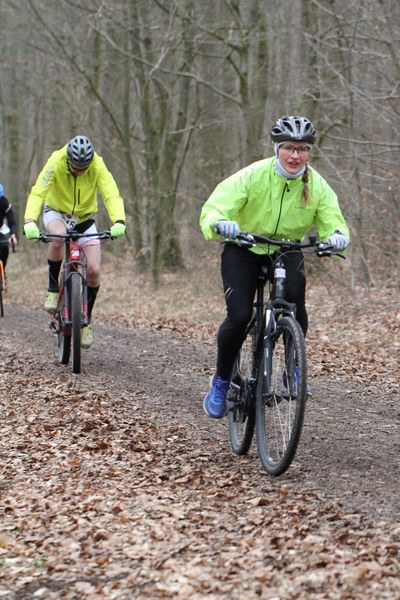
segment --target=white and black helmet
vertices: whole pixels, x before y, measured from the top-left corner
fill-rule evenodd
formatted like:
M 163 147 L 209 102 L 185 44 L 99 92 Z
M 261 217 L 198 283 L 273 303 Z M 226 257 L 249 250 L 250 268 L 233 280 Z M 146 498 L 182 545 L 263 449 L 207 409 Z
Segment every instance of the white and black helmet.
M 94 150 L 92 142 L 86 136 L 82 135 L 77 135 L 68 142 L 67 149 L 67 155 L 68 161 L 71 166 L 79 169 L 83 169 L 88 167 L 92 161 L 94 156 Z
M 274 143 L 278 143 L 286 141 L 301 141 L 313 145 L 316 139 L 316 131 L 311 121 L 305 117 L 299 116 L 283 116 L 277 120 L 271 131 L 271 138 Z

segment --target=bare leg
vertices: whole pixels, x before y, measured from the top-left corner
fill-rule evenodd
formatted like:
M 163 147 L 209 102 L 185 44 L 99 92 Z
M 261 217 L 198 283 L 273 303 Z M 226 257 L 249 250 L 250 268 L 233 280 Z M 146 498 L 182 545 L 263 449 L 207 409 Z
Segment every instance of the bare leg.
M 88 245 L 90 244 L 84 246 L 83 251 L 86 257 L 87 265 L 87 271 L 88 285 L 91 287 L 98 287 L 100 284 L 100 276 L 101 258 L 101 254 L 100 245 Z
M 50 242 L 48 249 L 48 259 L 52 261 L 62 261 L 63 257 L 64 245 L 64 240 L 60 238 L 59 240 L 56 239 Z M 49 234 L 55 234 L 60 235 L 66 233 L 66 229 L 65 225 L 62 220 L 55 219 L 48 224 L 47 230 Z
M 85 254 L 87 263 L 88 294 L 88 312 L 89 322 L 91 319 L 91 315 L 92 311 L 100 284 L 100 276 L 101 256 L 100 245 L 86 245 L 83 250 Z

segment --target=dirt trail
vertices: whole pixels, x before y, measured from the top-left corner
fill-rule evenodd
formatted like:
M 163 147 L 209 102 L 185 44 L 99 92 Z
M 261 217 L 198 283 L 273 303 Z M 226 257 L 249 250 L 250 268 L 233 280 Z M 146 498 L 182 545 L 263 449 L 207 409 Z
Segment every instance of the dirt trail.
M 99 561 L 78 579 L 83 556 L 70 560 L 69 566 L 32 573 L 32 566 L 19 569 L 28 579 L 18 584 L 14 581 L 11 566 L 0 581 L 5 598 L 30 598 L 42 585 L 49 590 L 45 598 L 134 598 L 138 597 L 245 598 L 349 598 L 368 597 L 375 590 L 380 598 L 400 598 L 400 589 L 391 565 L 399 557 L 399 502 L 398 498 L 400 409 L 398 394 L 380 397 L 379 386 L 352 384 L 331 379 L 319 379 L 313 382 L 313 397 L 309 400 L 302 439 L 295 462 L 284 476 L 274 480 L 261 470 L 254 445 L 247 457 L 238 458 L 230 452 L 226 423 L 211 421 L 202 411 L 202 401 L 214 363 L 214 348 L 200 341 L 165 333 L 96 322 L 93 348 L 83 353 L 83 372 L 78 376 L 57 362 L 56 342 L 48 328 L 48 318 L 43 312 L 8 306 L 6 318 L 0 320 L 2 385 L 4 392 L 0 398 L 6 423 L 18 438 L 14 447 L 23 449 L 32 426 L 44 457 L 33 486 L 52 485 L 50 475 L 43 470 L 54 460 L 47 446 L 59 435 L 61 425 L 83 452 L 94 451 L 86 438 L 96 430 L 103 432 L 104 466 L 112 456 L 112 468 L 121 472 L 115 485 L 124 508 L 114 508 L 126 515 L 130 530 L 143 545 L 141 560 L 113 537 L 115 560 L 120 556 L 119 576 Z M 143 572 L 143 566 L 155 550 L 147 546 L 150 529 L 142 532 L 143 522 L 136 521 L 134 488 L 144 494 L 140 510 L 153 505 L 153 512 L 147 513 L 147 526 L 158 518 L 151 542 L 158 548 L 179 531 L 186 541 L 167 550 Z M 9 449 L 13 447 L 13 440 L 3 443 L 4 470 L 0 485 L 12 506 L 15 497 L 27 499 L 18 489 L 17 460 Z M 24 534 L 22 507 L 15 501 L 15 521 L 9 511 L 8 534 L 31 553 L 29 537 Z M 194 517 L 173 514 L 196 500 L 195 530 L 189 535 Z M 347 581 L 346 569 L 359 569 L 370 560 L 379 567 L 355 570 Z M 83 491 L 78 510 L 96 493 Z M 193 570 L 177 583 L 184 565 L 190 565 Z M 168 516 L 154 517 L 166 501 Z M 166 521 L 174 519 L 173 533 L 165 533 Z M 117 592 L 112 596 L 112 573 L 118 581 Z M 101 482 L 106 490 L 111 483 L 102 472 Z M 294 561 L 282 562 L 282 556 L 288 556 L 294 551 Z M 282 576 L 290 592 L 282 594 Z M 303 542 L 313 535 L 312 549 Z M 238 559 L 249 552 L 246 565 Z M 344 558 L 342 543 L 351 554 Z M 304 572 L 311 569 L 313 575 L 305 579 Z M 89 587 L 83 593 L 78 581 Z M 382 566 L 376 556 L 386 556 Z M 202 572 L 196 570 L 201 556 Z M 322 568 L 325 577 L 314 574 Z M 142 462 L 135 463 L 139 450 Z M 136 566 L 132 577 L 132 560 Z M 266 567 L 269 575 L 260 573 Z
M 313 382 L 313 396 L 309 399 L 302 439 L 296 462 L 280 480 L 288 485 L 317 490 L 327 498 L 341 503 L 350 509 L 391 518 L 399 517 L 398 483 L 400 460 L 400 408 L 398 394 L 380 398 L 379 385 L 360 385 L 324 379 Z M 118 394 L 145 398 L 141 407 L 144 412 L 153 416 L 161 425 L 176 420 L 188 429 L 195 445 L 201 444 L 203 440 L 214 441 L 230 453 L 226 423 L 211 421 L 202 411 L 202 397 L 208 385 L 214 362 L 214 349 L 195 340 L 189 341 L 172 335 L 103 324 L 95 324 L 95 342 L 90 350 L 82 353 L 83 373 L 70 378 L 79 380 L 82 389 L 101 391 L 104 386 L 118 402 Z M 7 307 L 8 317 L 0 323 L 2 331 L 12 340 L 15 352 L 23 339 L 23 348 L 33 347 L 39 370 L 47 369 L 50 377 L 68 376 L 70 368 L 59 365 L 56 359 L 56 343 L 48 329 L 48 318 L 41 312 Z M 261 485 L 258 461 L 253 448 L 248 462 L 248 468 L 254 470 L 254 485 Z M 233 454 L 231 460 L 233 470 L 238 460 Z

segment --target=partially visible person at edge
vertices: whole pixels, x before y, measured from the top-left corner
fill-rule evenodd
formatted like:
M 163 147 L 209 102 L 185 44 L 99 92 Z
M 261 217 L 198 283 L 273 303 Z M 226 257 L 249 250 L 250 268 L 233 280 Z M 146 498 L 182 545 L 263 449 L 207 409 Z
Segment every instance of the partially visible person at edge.
M 110 231 L 113 237 L 123 236 L 126 232 L 124 203 L 114 179 L 103 160 L 94 150 L 92 142 L 85 135 L 77 135 L 66 145 L 52 153 L 44 166 L 31 190 L 27 203 L 24 218 L 24 234 L 29 239 L 39 239 L 38 219 L 43 206 L 42 220 L 45 228 L 49 234 L 63 234 L 68 230 L 74 229 L 80 233 L 96 233 L 97 191 L 100 193 L 112 224 Z M 96 238 L 82 237 L 79 241 L 80 246 L 84 251 L 87 262 L 88 294 L 88 308 L 89 324 L 81 330 L 81 344 L 83 348 L 89 348 L 93 340 L 92 326 L 90 322 L 93 308 L 100 285 L 100 271 L 101 261 L 100 242 Z M 48 248 L 48 260 L 49 278 L 48 291 L 44 306 L 45 310 L 51 313 L 56 310 L 58 302 L 58 280 L 64 253 L 64 239 L 50 241 Z
M 310 151 L 316 139 L 316 132 L 312 123 L 305 116 L 283 116 L 277 120 L 271 131 L 271 137 L 276 155 L 258 161 L 240 170 L 218 184 L 202 208 L 200 219 L 200 225 L 205 238 L 209 240 L 218 239 L 218 233 L 230 241 L 224 245 L 221 260 L 221 270 L 227 311 L 227 315 L 219 329 L 217 337 L 217 360 L 216 371 L 211 381 L 210 391 L 205 395 L 203 406 L 206 413 L 213 418 L 222 418 L 227 412 L 227 397 L 233 363 L 244 339 L 245 329 L 251 317 L 258 275 L 263 264 L 268 265 L 271 282 L 273 277 L 274 247 L 245 249 L 234 243 L 234 239 L 240 230 L 249 231 L 277 239 L 302 240 L 315 224 L 320 240 L 327 241 L 338 251 L 345 250 L 349 243 L 349 231 L 339 206 L 337 196 L 328 184 L 309 164 Z M 287 299 L 296 304 L 297 318 L 305 335 L 309 326 L 305 303 L 306 282 L 302 251 L 289 252 L 284 259 L 287 272 Z
M 17 245 L 16 224 L 16 220 L 12 206 L 8 199 L 4 194 L 4 188 L 0 183 L 0 227 L 4 226 L 4 220 L 6 220 L 9 230 L 9 237 L 4 233 L 0 231 L 0 260 L 2 261 L 4 270 L 5 282 L 7 282 L 7 277 L 5 271 L 9 255 L 9 241 L 14 247 Z

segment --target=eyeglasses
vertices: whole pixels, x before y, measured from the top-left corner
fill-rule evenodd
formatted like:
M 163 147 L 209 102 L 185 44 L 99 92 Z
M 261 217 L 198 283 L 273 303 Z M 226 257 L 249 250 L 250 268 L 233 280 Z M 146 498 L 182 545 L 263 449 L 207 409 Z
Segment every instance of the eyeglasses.
M 295 146 L 288 144 L 283 144 L 278 148 L 288 154 L 294 154 L 296 151 L 299 155 L 303 155 L 309 153 L 310 149 L 310 147 L 306 145 L 296 146 Z

